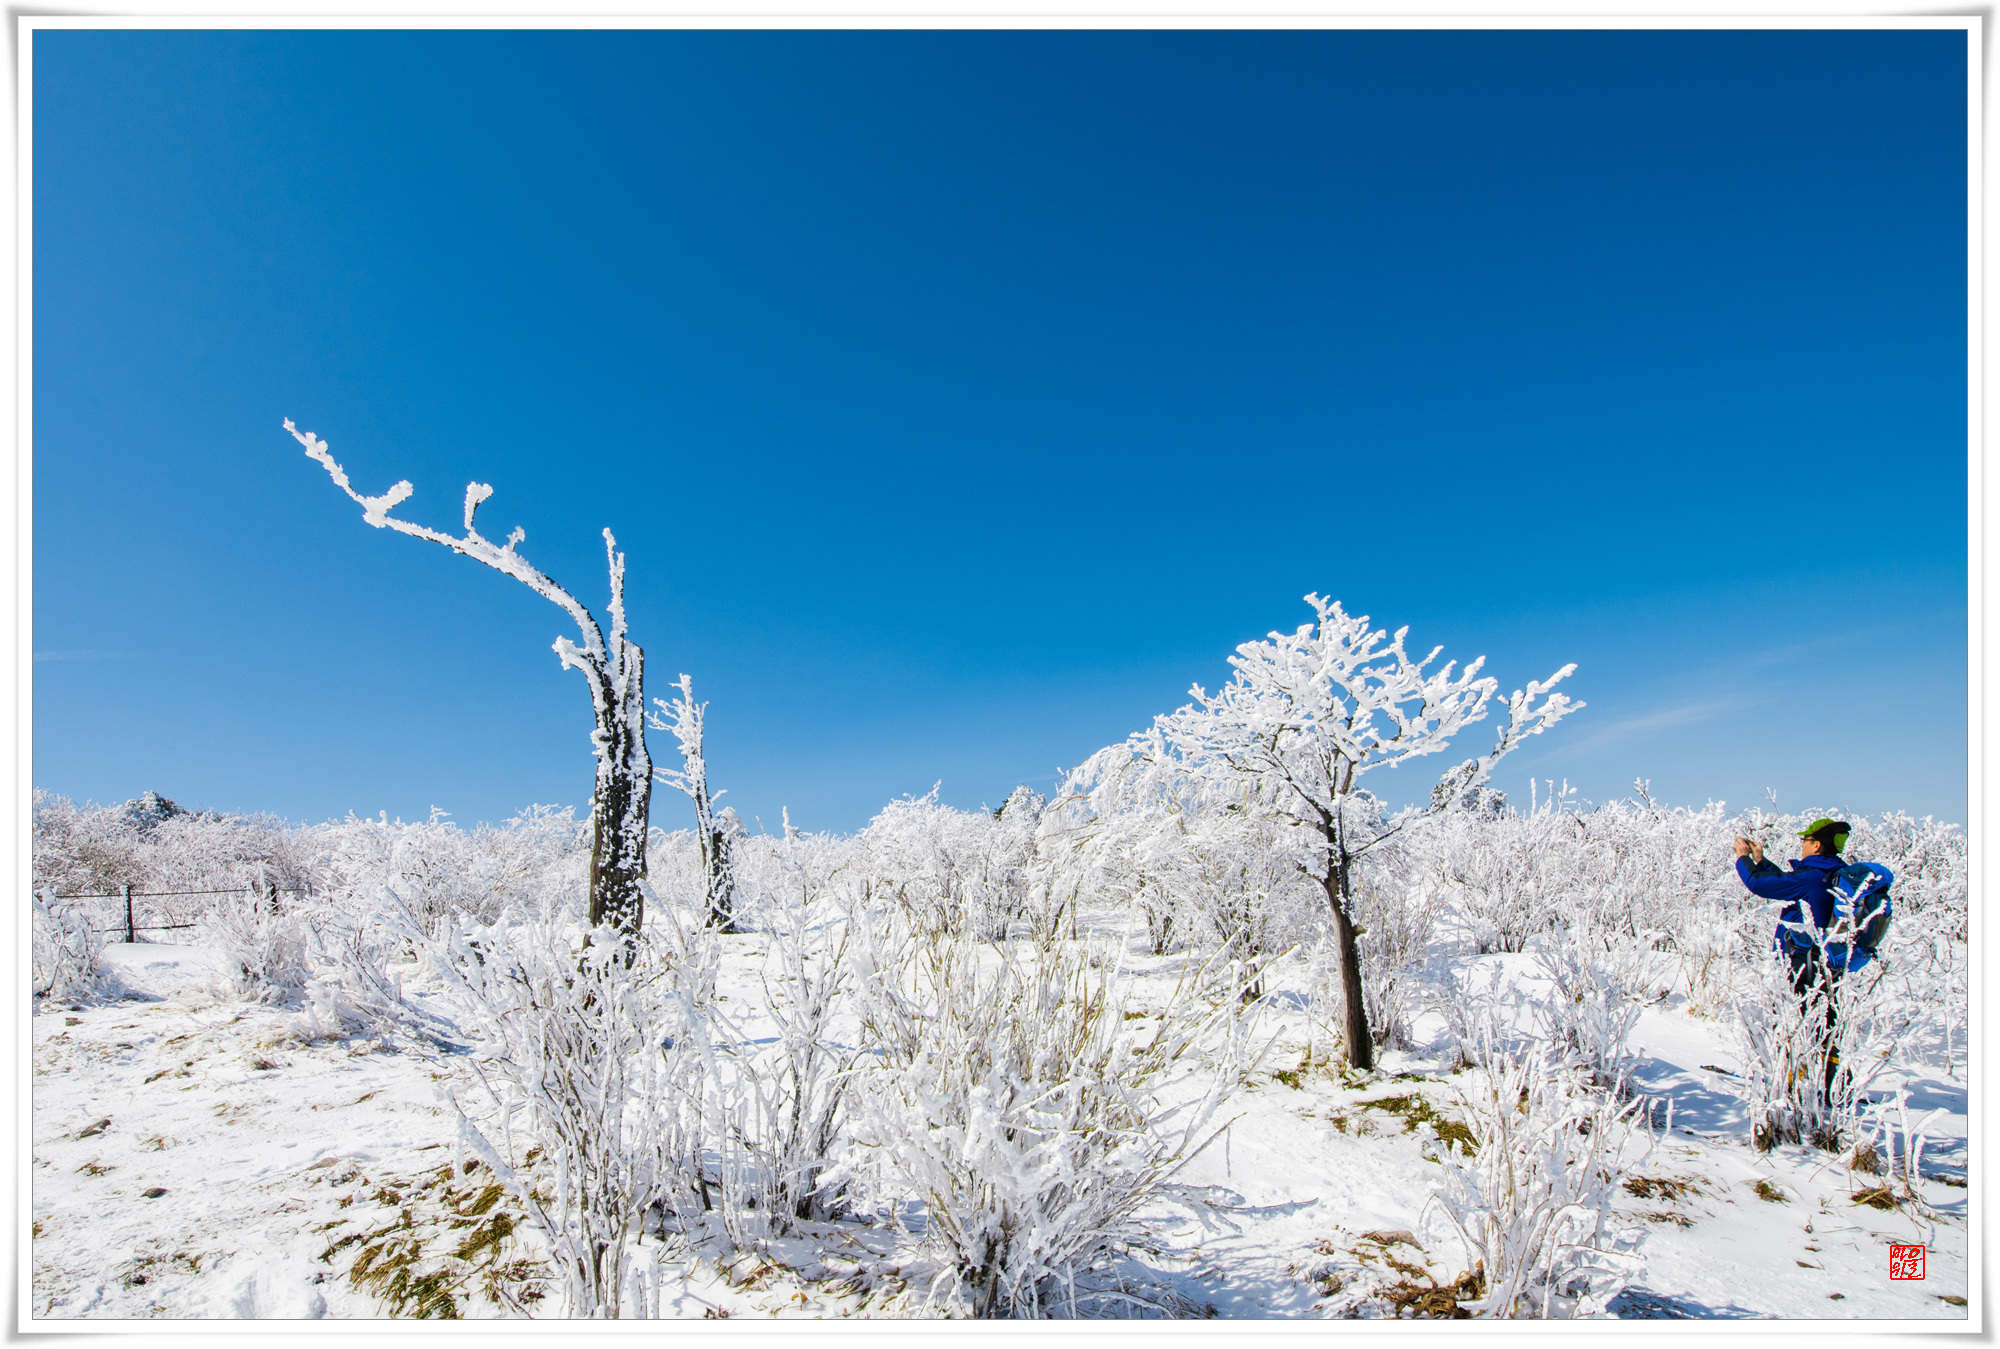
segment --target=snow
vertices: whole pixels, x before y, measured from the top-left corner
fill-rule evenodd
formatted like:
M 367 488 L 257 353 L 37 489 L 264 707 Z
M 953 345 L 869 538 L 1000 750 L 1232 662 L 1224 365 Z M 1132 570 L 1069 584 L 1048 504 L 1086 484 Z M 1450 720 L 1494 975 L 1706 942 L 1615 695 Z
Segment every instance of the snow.
M 456 1116 L 442 1094 L 454 1065 L 413 1045 L 323 1034 L 308 1012 L 220 1001 L 218 953 L 202 947 L 115 944 L 105 949 L 106 991 L 87 1003 L 43 1007 L 32 1019 L 32 1288 L 29 1311 L 39 1327 L 78 1318 L 376 1318 L 386 1306 L 346 1277 L 359 1243 L 328 1251 L 341 1237 L 375 1231 L 454 1185 L 478 1186 L 457 1147 Z M 1621 1317 L 1966 1323 L 1969 1294 L 1967 1189 L 1935 1178 L 1920 1182 L 1921 1205 L 1883 1211 L 1850 1202 L 1860 1183 L 1833 1156 L 1802 1145 L 1752 1152 L 1724 1029 L 1673 997 L 1646 1008 L 1632 1039 L 1643 1048 L 1633 1077 L 1644 1093 L 1673 1103 L 1673 1127 L 1633 1175 L 1670 1184 L 1646 1198 L 1622 1191 L 1615 1216 L 1646 1231 L 1644 1278 L 1611 1305 Z M 1441 1172 L 1389 1101 L 1414 1094 L 1451 1118 L 1463 1079 L 1438 1058 L 1392 1051 L 1368 1079 L 1337 1073 L 1307 1043 L 1306 994 L 1278 978 L 1264 1012 L 1263 1030 L 1277 1039 L 1232 1106 L 1234 1124 L 1175 1179 L 1216 1203 L 1211 1212 L 1169 1205 L 1153 1215 L 1170 1251 L 1151 1267 L 1188 1301 L 1225 1319 L 1341 1315 L 1359 1293 L 1412 1277 L 1390 1261 L 1445 1285 L 1464 1272 L 1461 1254 L 1423 1211 Z M 851 1223 L 808 1224 L 810 1233 L 728 1256 L 713 1242 L 695 1252 L 648 1237 L 636 1253 L 659 1316 L 889 1316 L 909 1308 L 883 1292 L 909 1247 L 890 1229 Z M 1962 1081 L 1906 1065 L 1886 1080 L 1911 1092 L 1913 1110 L 1943 1109 L 1923 1171 L 1963 1182 L 1967 1170 L 1967 1093 Z M 757 1007 L 763 935 L 724 938 L 721 994 L 732 1007 Z M 1185 957 L 1131 956 L 1136 997 L 1162 999 Z M 1888 1280 L 1889 1243 L 1928 1246 L 1922 1283 Z M 464 1315 L 516 1315 L 514 1309 L 471 1296 Z M 1520 970 L 1526 956 L 1477 958 Z M 541 1252 L 524 1227 L 519 1254 Z M 1419 1019 L 1416 1040 L 1439 1031 Z M 745 1033 L 765 1033 L 746 1012 Z

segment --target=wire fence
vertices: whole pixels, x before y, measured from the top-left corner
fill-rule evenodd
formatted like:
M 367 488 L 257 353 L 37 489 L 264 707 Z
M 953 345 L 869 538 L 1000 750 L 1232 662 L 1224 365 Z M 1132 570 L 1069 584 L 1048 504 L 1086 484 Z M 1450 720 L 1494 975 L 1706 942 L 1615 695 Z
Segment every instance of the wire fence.
M 232 888 L 146 892 L 127 885 L 118 892 L 61 895 L 52 890 L 47 892 L 62 900 L 124 900 L 124 921 L 95 922 L 85 919 L 94 931 L 110 934 L 123 931 L 125 942 L 137 943 L 139 933 L 171 932 L 192 929 L 200 925 L 194 922 L 146 923 L 137 922 L 138 910 L 135 900 L 226 895 L 266 896 L 310 894 L 308 890 L 297 887 L 246 885 Z M 169 939 L 165 944 L 178 944 Z

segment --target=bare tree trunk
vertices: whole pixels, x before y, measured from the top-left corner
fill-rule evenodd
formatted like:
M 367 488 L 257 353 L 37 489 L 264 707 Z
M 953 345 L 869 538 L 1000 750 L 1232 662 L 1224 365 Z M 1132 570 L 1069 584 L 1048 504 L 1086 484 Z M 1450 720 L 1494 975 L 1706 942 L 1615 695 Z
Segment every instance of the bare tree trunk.
M 636 935 L 642 927 L 644 900 L 641 885 L 645 878 L 652 768 L 644 740 L 643 653 L 635 644 L 623 643 L 624 688 L 614 687 L 611 678 L 592 672 L 598 719 L 594 740 L 598 747 L 589 884 L 589 920 L 593 926 L 611 925 L 624 934 Z
M 1320 879 L 1332 915 L 1339 954 L 1344 1007 L 1344 1035 L 1346 1056 L 1351 1067 L 1364 1072 L 1375 1068 L 1374 1044 L 1364 999 L 1357 930 L 1351 915 L 1350 861 L 1330 822 L 1322 827 L 1327 849 L 1325 870 Z
M 736 934 L 734 904 L 733 839 L 721 824 L 712 823 L 709 827 L 704 851 L 709 925 L 720 933 Z

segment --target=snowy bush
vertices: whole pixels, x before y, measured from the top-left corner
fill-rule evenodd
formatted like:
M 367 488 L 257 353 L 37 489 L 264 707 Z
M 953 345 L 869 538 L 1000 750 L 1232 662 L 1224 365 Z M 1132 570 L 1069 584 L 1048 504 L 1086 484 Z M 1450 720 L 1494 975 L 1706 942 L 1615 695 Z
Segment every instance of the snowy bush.
M 422 930 L 419 923 L 391 888 L 381 887 L 376 904 L 358 915 L 331 904 L 316 904 L 306 912 L 308 977 L 304 990 L 309 1014 L 315 1023 L 331 1033 L 359 1032 L 385 1035 L 400 1028 L 429 1040 L 449 1042 L 449 1026 L 406 996 L 400 966 L 414 954 L 408 934 Z
M 199 934 L 217 949 L 223 962 L 215 988 L 218 995 L 243 1001 L 281 1004 L 296 1000 L 304 991 L 312 975 L 310 927 L 301 908 L 281 901 L 271 889 L 262 887 L 241 893 L 215 896 L 200 914 Z
M 1642 1011 L 1603 957 L 1605 938 L 1582 924 L 1562 924 L 1543 934 L 1536 946 L 1536 965 L 1551 985 L 1547 996 L 1537 1004 L 1536 1015 L 1552 1050 L 1594 1086 L 1622 1095 L 1639 1056 L 1627 1043 Z
M 1394 1049 L 1408 1046 L 1410 1026 L 1421 996 L 1423 970 L 1441 909 L 1439 890 L 1427 884 L 1407 866 L 1405 850 L 1393 846 L 1372 852 L 1356 870 L 1354 885 L 1355 908 L 1361 930 L 1358 944 L 1364 993 L 1371 1026 L 1377 1042 Z
M 1778 1143 L 1809 1141 L 1829 1152 L 1867 1131 L 1863 1119 L 1869 1108 L 1872 1088 L 1911 1020 L 1881 962 L 1810 985 L 1803 998 L 1792 987 L 1790 965 L 1774 955 L 1745 980 L 1745 995 L 1738 1001 L 1733 1029 L 1737 1049 L 1745 1066 L 1743 1090 L 1751 1118 L 1753 1145 L 1763 1151 Z M 1821 944 L 1819 958 L 1824 967 L 1825 947 Z
M 1459 1303 L 1466 1309 L 1497 1318 L 1590 1316 L 1597 1313 L 1644 1270 L 1636 1251 L 1644 1233 L 1611 1228 L 1611 1205 L 1627 1167 L 1626 1153 L 1640 1101 L 1620 1106 L 1603 1094 L 1590 1091 L 1551 1053 L 1508 1053 L 1490 1036 L 1460 1100 L 1472 1143 L 1464 1148 L 1429 1137 L 1443 1169 L 1440 1188 L 1425 1207 L 1425 1215 L 1457 1238 L 1484 1293 L 1477 1301 Z
M 102 937 L 90 924 L 87 914 L 78 906 L 58 898 L 52 891 L 36 892 L 33 901 L 31 945 L 31 985 L 33 997 L 63 1000 L 86 996 L 96 989 L 99 972 L 98 962 L 104 945 Z
M 752 1143 L 760 1192 L 755 1203 L 779 1236 L 793 1229 L 798 1220 L 824 1220 L 839 1211 L 838 1197 L 821 1185 L 822 1176 L 837 1159 L 846 1121 L 851 1074 L 862 1050 L 835 1037 L 835 1021 L 846 1013 L 852 975 L 848 959 L 852 928 L 845 916 L 824 905 L 816 914 L 809 890 L 798 904 L 778 914 L 770 925 L 761 979 L 765 1013 L 777 1030 L 747 1079 L 754 1108 Z
M 141 837 L 134 821 L 119 811 L 93 806 L 79 807 L 69 799 L 37 788 L 33 795 L 32 822 L 33 882 L 35 893 L 50 891 L 64 895 L 116 893 L 123 884 L 141 881 L 146 873 Z
M 1026 909 L 1028 884 L 1024 869 L 1034 841 L 1033 820 L 1023 812 L 1011 819 L 939 805 L 935 788 L 929 795 L 892 802 L 868 824 L 855 841 L 865 857 L 866 873 L 874 890 L 892 898 L 924 931 L 942 938 L 962 934 L 1000 938 Z
M 1115 1276 L 1118 1257 L 1153 1248 L 1139 1210 L 1165 1195 L 1171 1178 L 1209 1139 L 1243 1063 L 1245 1028 L 1233 989 L 1204 1002 L 1190 997 L 1145 1019 L 1127 1022 L 1113 953 L 1063 941 L 1034 947 L 988 945 L 962 937 L 917 943 L 902 933 L 867 932 L 858 965 L 867 1037 L 881 1061 L 856 1075 L 852 1153 L 830 1176 L 882 1202 L 905 1197 L 923 1202 L 925 1238 L 942 1265 L 931 1287 L 932 1301 L 957 1314 L 979 1317 L 1071 1317 L 1149 1303 Z M 1206 1090 L 1192 1093 L 1173 1070 L 1197 1057 L 1213 1071 Z
M 662 1192 L 663 1135 L 659 1105 L 675 1099 L 668 1071 L 666 968 L 650 944 L 608 925 L 593 930 L 566 919 L 541 917 L 502 927 L 459 914 L 425 948 L 450 992 L 455 1019 L 472 1046 L 468 1066 L 483 1088 L 492 1113 L 481 1122 L 460 1107 L 460 1144 L 484 1161 L 525 1207 L 550 1242 L 569 1317 L 618 1317 L 626 1301 L 629 1250 L 645 1213 Z M 539 1171 L 528 1169 L 531 1151 L 544 1158 Z

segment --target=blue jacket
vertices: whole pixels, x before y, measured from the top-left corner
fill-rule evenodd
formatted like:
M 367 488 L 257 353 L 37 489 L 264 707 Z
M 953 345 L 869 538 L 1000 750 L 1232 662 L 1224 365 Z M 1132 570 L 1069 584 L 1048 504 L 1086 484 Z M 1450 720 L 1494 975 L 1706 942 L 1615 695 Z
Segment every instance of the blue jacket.
M 1801 948 L 1813 945 L 1810 938 L 1796 929 L 1806 920 L 1800 905 L 1810 910 L 1810 923 L 1824 935 L 1834 921 L 1836 896 L 1832 888 L 1835 875 L 1845 864 L 1838 856 L 1822 856 L 1797 859 L 1788 874 L 1769 861 L 1753 865 L 1747 856 L 1735 859 L 1739 877 L 1750 891 L 1762 898 L 1786 902 L 1779 916 L 1776 938 L 1778 945 Z

